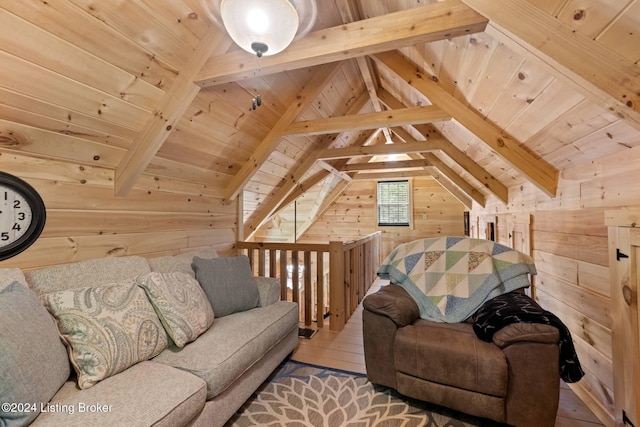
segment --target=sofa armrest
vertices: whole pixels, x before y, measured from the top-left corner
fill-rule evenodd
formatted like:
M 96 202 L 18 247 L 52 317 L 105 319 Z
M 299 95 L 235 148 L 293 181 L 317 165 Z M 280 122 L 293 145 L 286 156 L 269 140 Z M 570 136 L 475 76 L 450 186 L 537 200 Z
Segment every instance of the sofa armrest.
M 493 343 L 502 349 L 515 343 L 527 343 L 558 344 L 559 338 L 559 332 L 557 328 L 553 326 L 545 324 L 529 323 L 513 323 L 502 328 L 493 334 Z
M 264 307 L 273 304 L 280 300 L 280 289 L 281 285 L 279 280 L 274 278 L 268 277 L 262 277 L 260 276 L 255 278 L 259 293 L 259 300 L 258 307 Z
M 364 309 L 377 314 L 385 316 L 392 320 L 398 328 L 411 324 L 419 318 L 420 313 L 417 305 L 411 296 L 401 287 L 397 285 L 392 284 L 383 287 L 378 291 L 367 296 L 363 301 L 363 305 Z

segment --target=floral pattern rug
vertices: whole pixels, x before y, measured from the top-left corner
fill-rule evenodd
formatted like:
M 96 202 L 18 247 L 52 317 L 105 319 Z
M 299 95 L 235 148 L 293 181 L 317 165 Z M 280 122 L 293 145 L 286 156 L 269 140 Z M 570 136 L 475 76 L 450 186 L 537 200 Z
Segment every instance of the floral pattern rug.
M 463 427 L 496 426 L 500 425 L 484 419 L 475 418 L 406 398 L 387 388 L 372 385 L 364 375 L 316 366 L 289 360 L 279 367 L 268 381 L 263 384 L 226 425 L 226 427 L 271 426 L 304 427 L 325 427 L 352 426 L 363 427 L 378 426 L 390 427 L 394 426 L 413 427 Z

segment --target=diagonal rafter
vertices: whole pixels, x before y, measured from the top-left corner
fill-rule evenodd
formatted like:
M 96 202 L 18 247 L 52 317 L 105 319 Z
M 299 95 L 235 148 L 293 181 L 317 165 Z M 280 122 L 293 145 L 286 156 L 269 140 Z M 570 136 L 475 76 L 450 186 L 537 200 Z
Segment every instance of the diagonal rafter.
M 172 85 L 167 91 L 152 115 L 147 121 L 116 168 L 115 173 L 115 196 L 126 196 L 138 180 L 168 137 L 188 107 L 199 92 L 200 88 L 193 84 L 194 77 L 208 58 L 213 54 L 225 52 L 229 48 L 231 41 L 226 35 L 212 24 L 195 49 L 188 62 L 182 69 Z
M 374 55 L 377 62 L 387 68 L 424 95 L 433 103 L 447 112 L 464 127 L 485 143 L 513 167 L 525 176 L 538 188 L 551 196 L 555 196 L 558 184 L 558 171 L 542 159 L 535 156 L 520 145 L 520 143 L 497 126 L 487 121 L 477 112 L 468 108 L 446 91 L 431 77 L 422 73 L 419 67 L 399 52 L 395 51 Z
M 282 202 L 295 188 L 300 182 L 303 177 L 313 166 L 318 159 L 318 155 L 330 146 L 335 139 L 327 136 L 319 142 L 314 150 L 306 156 L 303 162 L 285 177 L 283 184 L 270 195 L 259 209 L 255 211 L 245 224 L 244 229 L 245 239 L 250 239 L 264 222 L 275 213 Z M 354 114 L 362 110 L 369 100 L 366 91 L 353 103 L 349 109 L 348 114 Z
M 508 188 L 469 157 L 446 138 L 439 133 L 427 132 L 430 129 L 434 130 L 433 126 L 425 125 L 423 126 L 417 125 L 412 126 L 422 135 L 429 133 L 429 140 L 443 153 L 470 174 L 490 192 L 504 203 L 508 203 Z M 381 91 L 381 100 L 390 109 L 404 108 L 407 106 L 386 91 Z M 414 139 L 412 135 L 403 128 L 393 128 L 394 133 L 408 144 L 414 144 L 419 142 Z
M 314 100 L 331 80 L 340 68 L 340 63 L 335 63 L 322 66 L 317 70 L 307 86 L 304 87 L 296 99 L 282 115 L 278 121 L 265 137 L 257 148 L 251 155 L 248 161 L 243 165 L 239 171 L 229 182 L 225 191 L 225 198 L 228 203 L 236 198 L 239 192 L 243 189 L 246 184 L 265 162 L 276 147 L 284 133 L 284 131 Z

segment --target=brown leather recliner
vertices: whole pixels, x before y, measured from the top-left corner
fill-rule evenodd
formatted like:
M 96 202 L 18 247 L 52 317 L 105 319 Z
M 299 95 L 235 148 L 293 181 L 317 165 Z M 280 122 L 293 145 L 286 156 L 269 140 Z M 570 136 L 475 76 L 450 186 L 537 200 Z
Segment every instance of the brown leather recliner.
M 472 323 L 436 323 L 419 318 L 419 308 L 404 288 L 391 284 L 363 299 L 363 336 L 367 377 L 372 383 L 392 388 L 404 395 L 469 414 L 520 427 L 541 427 L 554 425 L 558 407 L 560 382 L 559 367 L 558 329 L 547 324 L 515 323 L 496 331 L 491 344 L 481 340 L 474 334 Z

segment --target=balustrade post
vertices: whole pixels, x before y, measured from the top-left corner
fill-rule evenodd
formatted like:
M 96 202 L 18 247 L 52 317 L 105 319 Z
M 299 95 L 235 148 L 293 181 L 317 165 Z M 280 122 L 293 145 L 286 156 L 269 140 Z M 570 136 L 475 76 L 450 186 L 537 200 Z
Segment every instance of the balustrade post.
M 338 241 L 331 241 L 329 244 L 330 270 L 329 300 L 330 316 L 330 330 L 339 331 L 343 329 L 345 324 L 345 296 L 344 255 L 342 242 Z

